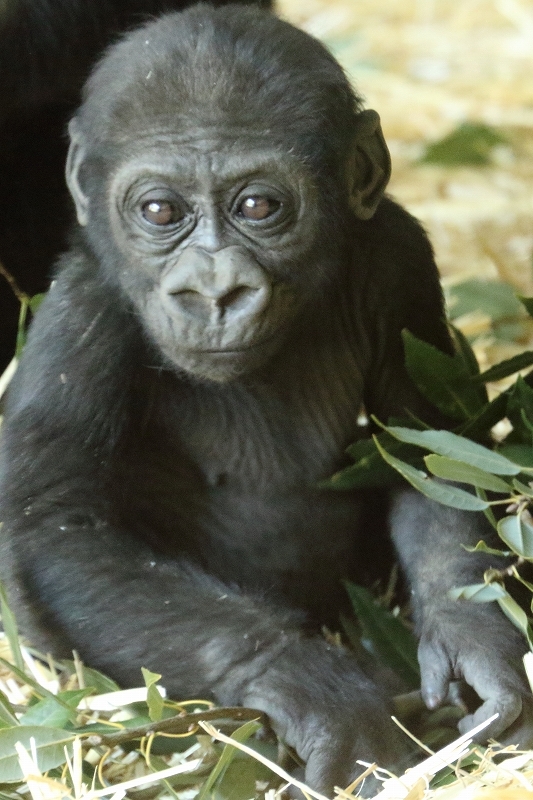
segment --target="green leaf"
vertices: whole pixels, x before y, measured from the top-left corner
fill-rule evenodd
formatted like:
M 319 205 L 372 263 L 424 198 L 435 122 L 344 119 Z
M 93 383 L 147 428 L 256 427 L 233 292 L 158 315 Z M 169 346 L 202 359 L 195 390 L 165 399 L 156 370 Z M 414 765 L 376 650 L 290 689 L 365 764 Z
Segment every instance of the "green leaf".
M 489 504 L 470 493 L 456 487 L 436 482 L 428 477 L 425 473 L 390 455 L 376 442 L 379 450 L 384 459 L 392 466 L 412 485 L 427 497 L 440 503 L 463 510 L 476 511 L 483 510 L 489 507 Z
M 9 606 L 4 586 L 0 582 L 0 610 L 2 621 L 4 631 L 8 640 L 11 652 L 16 666 L 19 670 L 24 671 L 24 662 L 20 648 L 17 624 Z
M 491 151 L 496 145 L 507 143 L 507 139 L 499 132 L 493 128 L 482 123 L 463 122 L 456 129 L 441 139 L 427 146 L 424 154 L 420 160 L 421 163 L 428 163 L 449 166 L 461 166 L 465 165 L 480 166 L 489 164 L 491 160 Z
M 521 370 L 533 365 L 533 351 L 524 351 L 524 352 L 501 362 L 480 374 L 475 380 L 484 382 L 497 381 L 507 377 Z
M 516 475 L 521 471 L 519 466 L 513 463 L 502 455 L 472 441 L 445 430 L 435 430 L 419 431 L 414 429 L 392 426 L 387 426 L 380 424 L 382 428 L 401 441 L 415 445 L 433 451 L 439 455 L 460 461 L 490 473 L 498 475 Z
M 493 426 L 506 416 L 507 403 L 510 392 L 507 390 L 499 395 L 481 409 L 479 413 L 475 415 L 467 422 L 457 427 L 455 431 L 456 433 L 471 439 L 488 439 L 491 430 Z
M 27 726 L 37 725 L 55 728 L 62 728 L 69 722 L 75 720 L 77 715 L 77 706 L 82 699 L 92 693 L 92 689 L 85 689 L 83 690 L 75 690 L 60 692 L 57 697 L 47 697 L 30 706 L 20 719 L 20 724 Z
M 507 544 L 514 553 L 528 560 L 533 559 L 533 526 L 524 520 L 522 516 L 514 515 L 503 518 L 499 521 L 497 527 L 500 538 Z
M 383 460 L 372 438 L 358 440 L 346 448 L 346 453 L 352 457 L 356 463 L 341 470 L 327 480 L 323 481 L 319 484 L 320 488 L 341 490 L 390 486 L 398 483 L 398 473 Z M 403 458 L 409 462 L 422 465 L 422 460 L 416 448 L 401 443 L 382 431 L 378 436 L 378 440 L 385 446 L 387 450 Z
M 23 778 L 15 746 L 16 742 L 20 742 L 31 755 L 33 740 L 37 757 L 37 761 L 40 771 L 44 772 L 64 764 L 66 760 L 64 747 L 72 758 L 72 750 L 71 743 L 75 737 L 60 729 L 36 726 L 20 726 L 15 728 L 0 730 L 0 783 L 20 782 Z
M 431 345 L 417 338 L 406 329 L 402 333 L 405 352 L 405 362 L 408 373 L 424 396 L 448 417 L 464 422 L 479 413 L 486 403 L 485 389 L 473 382 L 466 364 L 460 353 L 450 356 Z
M 503 557 L 510 557 L 510 551 L 505 551 L 489 547 L 482 539 L 473 547 L 462 544 L 464 550 L 471 553 L 480 552 L 492 555 Z
M 466 337 L 459 328 L 455 327 L 452 323 L 448 323 L 456 349 L 462 360 L 468 373 L 472 377 L 477 377 L 480 372 L 479 365 L 475 353 Z M 485 402 L 488 402 L 488 396 L 485 396 Z
M 346 452 L 354 459 L 355 463 L 335 473 L 330 479 L 323 481 L 319 484 L 320 488 L 334 489 L 341 490 L 382 486 L 388 485 L 397 480 L 397 473 L 383 461 L 372 439 L 363 439 L 354 443 L 347 448 Z
M 378 604 L 369 591 L 346 580 L 344 584 L 348 592 L 354 611 L 361 626 L 364 638 L 370 642 L 372 651 L 382 663 L 392 669 L 405 683 L 411 689 L 419 688 L 420 676 L 417 653 L 417 644 L 413 635 L 404 624 L 386 609 Z
M 533 633 L 527 616 L 523 610 L 515 600 L 506 592 L 504 596 L 497 599 L 498 604 L 503 612 L 508 618 L 524 635 L 528 642 L 530 649 L 533 649 Z
M 514 463 L 518 465 L 523 469 L 529 470 L 533 468 L 533 447 L 522 444 L 505 444 L 505 443 L 498 448 L 498 453 L 499 453 Z
M 159 674 L 151 672 L 143 666 L 141 669 L 144 681 L 147 688 L 147 702 L 150 719 L 153 721 L 157 721 L 161 719 L 163 713 L 164 703 L 164 699 L 156 685 L 162 676 Z
M 29 301 L 29 307 L 32 313 L 35 314 L 45 297 L 47 293 L 39 293 L 32 296 Z
M 511 494 L 511 486 L 500 478 L 486 471 L 457 460 L 442 456 L 432 454 L 424 458 L 424 462 L 431 473 L 437 477 L 448 480 L 464 483 L 478 487 L 485 490 L 508 494 Z
M 478 278 L 474 278 L 454 285 L 449 289 L 449 308 L 450 316 L 454 319 L 477 310 L 489 316 L 494 322 L 511 319 L 523 315 L 523 309 L 515 294 L 514 289 L 508 284 L 502 282 Z
M 272 771 L 266 766 L 245 753 L 237 751 L 234 758 L 228 766 L 215 787 L 213 794 L 214 800 L 246 800 L 264 796 L 264 792 L 258 792 L 256 782 L 269 783 L 272 779 Z M 277 746 L 273 743 L 253 740 L 247 744 L 255 751 L 276 762 L 278 757 Z
M 530 445 L 532 444 L 533 414 L 533 390 L 524 380 L 520 375 L 518 377 L 510 392 L 507 405 L 507 415 L 513 427 L 512 436 Z
M 456 600 L 468 600 L 472 602 L 481 603 L 490 602 L 502 598 L 507 594 L 504 588 L 498 583 L 483 583 L 479 584 L 469 585 L 452 589 L 448 593 L 450 598 Z
M 99 671 L 88 667 L 83 664 L 78 666 L 78 669 L 81 669 L 81 679 L 86 687 L 93 690 L 93 694 L 105 694 L 121 690 L 118 684 Z M 61 660 L 67 670 L 69 675 L 76 675 L 76 666 L 72 660 Z
M 513 487 L 521 494 L 525 496 L 533 499 L 533 487 L 524 484 L 516 478 L 513 481 Z
M 226 743 L 219 760 L 194 800 L 207 800 L 216 782 L 223 777 L 229 765 L 238 752 L 236 748 Z M 260 729 L 261 724 L 255 720 L 250 720 L 238 728 L 231 736 L 232 739 L 241 743 L 246 742 L 246 740 Z
M 20 724 L 16 716 L 13 707 L 4 693 L 0 691 L 0 719 L 3 727 L 12 727 Z

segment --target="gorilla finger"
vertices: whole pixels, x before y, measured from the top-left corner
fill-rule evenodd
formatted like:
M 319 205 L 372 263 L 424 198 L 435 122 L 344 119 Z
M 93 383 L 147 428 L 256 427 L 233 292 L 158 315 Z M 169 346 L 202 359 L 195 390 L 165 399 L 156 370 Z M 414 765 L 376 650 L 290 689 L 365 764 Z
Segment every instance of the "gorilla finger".
M 499 736 L 499 741 L 504 745 L 517 745 L 522 749 L 529 749 L 533 747 L 533 697 L 529 694 L 522 697 L 522 710 L 515 722 L 505 729 L 503 736 Z
M 485 721 L 495 714 L 499 716 L 489 726 L 475 737 L 476 741 L 482 742 L 490 738 L 497 738 L 516 721 L 522 710 L 522 697 L 517 694 L 506 694 L 508 695 L 489 698 L 472 714 L 466 716 L 458 724 L 459 731 L 463 734 Z
M 446 698 L 445 703 L 448 705 L 454 706 L 460 709 L 466 714 L 468 707 L 463 695 L 468 688 L 464 681 L 452 681 L 449 686 L 448 694 Z
M 453 674 L 448 656 L 443 647 L 439 644 L 425 642 L 421 640 L 418 651 L 418 657 L 421 673 L 421 691 L 424 702 L 429 709 L 434 709 L 441 705 L 448 695 Z

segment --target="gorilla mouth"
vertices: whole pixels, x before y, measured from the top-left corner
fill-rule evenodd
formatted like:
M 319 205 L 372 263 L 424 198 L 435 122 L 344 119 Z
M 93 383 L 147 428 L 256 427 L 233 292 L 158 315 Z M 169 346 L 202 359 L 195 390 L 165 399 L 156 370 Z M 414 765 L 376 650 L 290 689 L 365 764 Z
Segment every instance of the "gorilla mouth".
M 219 355 L 229 355 L 245 353 L 258 349 L 271 342 L 278 337 L 280 332 L 278 329 L 274 334 L 246 345 L 238 347 L 234 346 L 216 348 L 207 348 L 194 351 L 198 354 Z

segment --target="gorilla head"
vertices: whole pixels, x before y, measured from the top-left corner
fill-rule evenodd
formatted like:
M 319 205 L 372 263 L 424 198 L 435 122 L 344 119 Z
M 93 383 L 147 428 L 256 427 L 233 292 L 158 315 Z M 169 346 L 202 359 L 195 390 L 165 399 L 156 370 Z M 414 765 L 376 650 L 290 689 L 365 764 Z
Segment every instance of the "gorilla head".
M 169 363 L 199 377 L 221 382 L 256 369 L 273 356 L 323 287 L 339 272 L 331 266 L 345 246 L 349 212 L 364 220 L 372 216 L 389 175 L 389 159 L 375 112 L 362 110 L 340 67 L 319 43 L 279 19 L 237 7 L 222 12 L 199 6 L 184 14 L 171 16 L 138 31 L 114 48 L 89 80 L 84 104 L 70 127 L 72 142 L 67 169 L 68 183 L 89 242 L 130 299 L 154 343 Z

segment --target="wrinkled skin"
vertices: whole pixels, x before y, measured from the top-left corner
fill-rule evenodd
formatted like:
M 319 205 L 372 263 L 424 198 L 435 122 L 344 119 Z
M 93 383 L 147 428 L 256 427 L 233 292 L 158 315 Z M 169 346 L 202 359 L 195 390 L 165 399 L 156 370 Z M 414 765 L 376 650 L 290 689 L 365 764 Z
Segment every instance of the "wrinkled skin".
M 220 703 L 246 704 L 267 712 L 276 731 L 302 757 L 308 784 L 327 794 L 360 773 L 359 759 L 402 768 L 408 746 L 390 719 L 390 699 L 345 648 L 329 646 L 319 634 L 321 624 L 334 625 L 344 601 L 341 578 L 367 579 L 391 536 L 413 594 L 425 702 L 433 708 L 445 698 L 451 682 L 464 677 L 483 703 L 462 728 L 500 711 L 489 733 L 498 737 L 507 727 L 525 745 L 531 740 L 530 701 L 519 662 L 525 644 L 496 607 L 449 601 L 449 588 L 477 580 L 494 558 L 461 549 L 485 533 L 483 520 L 435 505 L 413 492 L 332 492 L 317 485 L 345 463 L 345 446 L 368 432 L 356 423 L 360 405 L 383 420 L 410 410 L 432 423 L 439 423 L 403 369 L 402 328 L 451 353 L 432 249 L 418 223 L 383 194 L 391 167 L 376 112 L 364 111 L 337 64 L 314 39 L 259 11 L 199 8 L 149 25 L 113 48 L 90 79 L 82 107 L 72 122 L 67 177 L 78 219 L 71 249 L 60 262 L 55 283 L 38 313 L 10 395 L 2 437 L 2 566 L 13 604 L 34 641 L 62 656 L 75 646 L 83 659 L 127 685 L 138 684 L 141 665 L 158 672 L 173 697 L 208 695 Z

